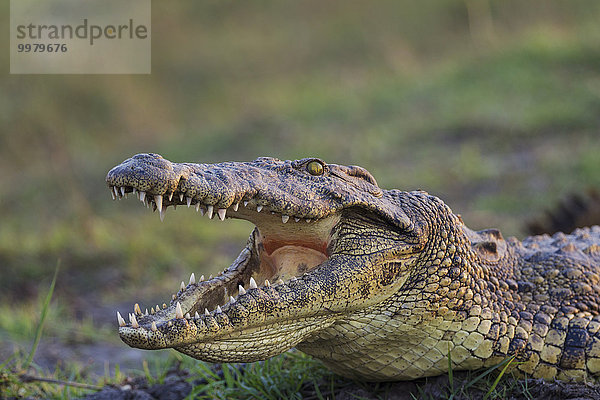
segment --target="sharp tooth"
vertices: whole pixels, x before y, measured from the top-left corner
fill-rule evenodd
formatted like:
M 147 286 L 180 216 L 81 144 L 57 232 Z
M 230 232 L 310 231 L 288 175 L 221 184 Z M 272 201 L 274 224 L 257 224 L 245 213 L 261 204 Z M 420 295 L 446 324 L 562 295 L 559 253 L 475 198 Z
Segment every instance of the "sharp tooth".
M 197 203 L 196 204 L 195 209 L 197 213 L 200 209 L 200 202 L 199 202 Z
M 166 309 L 167 307 L 166 303 L 163 303 L 162 306 L 163 309 Z
M 270 287 L 271 285 L 269 281 L 270 280 L 265 280 L 264 284 L 266 288 L 267 287 Z
M 214 275 L 210 274 L 208 279 L 211 280 L 212 280 L 213 276 Z
M 117 317 L 118 323 L 120 327 L 126 326 L 126 324 L 125 320 L 124 320 L 118 310 L 117 312 Z
M 223 208 L 219 209 L 218 208 L 217 214 L 218 212 L 219 219 L 222 221 L 224 221 L 226 214 L 226 209 L 221 209 Z
M 116 187 L 117 186 L 113 186 L 112 188 L 113 192 L 117 198 L 120 198 L 119 193 Z
M 176 295 L 174 294 L 172 294 L 172 300 L 175 300 L 176 299 Z
M 186 319 L 190 319 L 191 317 L 189 313 L 186 313 L 185 316 Z
M 276 282 L 276 284 L 284 284 L 284 282 L 280 277 Z
M 140 201 L 145 203 L 145 201 L 146 193 L 144 191 L 140 191 L 139 193 L 139 197 Z
M 211 315 L 208 309 L 206 307 L 204 313 L 206 316 L 210 316 Z
M 205 215 L 205 211 L 204 208 L 199 208 L 199 213 L 200 211 L 201 216 L 204 216 Z
M 204 281 L 205 278 L 204 275 L 201 275 L 200 279 L 198 280 L 200 281 Z
M 137 189 L 134 187 L 132 187 L 132 193 L 135 194 L 137 193 Z
M 238 211 L 239 207 L 239 201 L 237 204 L 236 202 L 233 206 L 233 210 L 236 212 Z
M 197 312 L 199 311 L 196 311 L 194 317 L 194 318 L 199 319 L 200 317 L 199 313 Z
M 238 290 L 240 295 L 242 295 L 246 294 L 246 291 L 242 285 L 239 285 Z
M 186 287 L 184 281 L 181 281 L 180 288 L 181 291 L 184 291 Z
M 162 199 L 163 201 L 162 195 L 156 195 L 155 194 L 154 199 L 157 209 L 162 210 Z
M 252 289 L 256 289 L 257 287 L 256 281 L 255 281 L 253 277 L 250 277 L 249 284 L 249 288 Z
M 134 308 L 134 310 L 135 314 L 140 315 L 142 314 L 141 309 L 138 303 L 135 303 Z
M 244 207 L 248 207 L 246 206 L 250 203 L 247 201 L 243 201 Z
M 150 313 L 152 314 L 156 314 L 155 313 L 154 307 L 151 307 Z
M 289 216 L 285 215 L 282 215 L 282 221 L 283 223 L 287 223 L 289 219 Z
M 172 192 L 170 193 L 168 199 L 169 197 L 169 201 L 172 201 L 172 199 L 174 192 Z
M 151 325 L 151 330 L 155 332 L 157 331 L 157 327 L 155 321 L 153 321 Z
M 157 304 L 155 308 L 156 310 L 157 313 L 160 309 L 159 305 Z
M 209 205 L 207 208 L 207 215 L 209 219 L 212 219 L 213 217 L 214 208 L 213 205 Z
M 222 313 L 222 310 L 219 305 L 218 305 L 216 309 L 217 314 L 218 313 Z
M 167 326 L 170 327 L 172 326 L 172 321 L 168 321 Z
M 261 211 L 263 208 L 263 206 L 261 205 L 257 205 L 257 212 L 261 212 Z
M 147 307 L 145 310 L 145 314 L 143 315 L 147 316 L 149 315 L 149 314 Z
M 187 197 L 186 200 L 186 202 L 188 209 L 191 205 L 192 199 L 191 197 Z
M 306 219 L 306 222 L 309 223 L 311 222 L 311 219 Z
M 183 319 L 184 317 L 181 306 L 179 302 L 177 302 L 176 305 L 176 315 L 175 315 L 177 319 Z
M 116 200 L 116 197 L 112 189 L 111 188 L 111 192 L 110 190 L 111 194 L 112 200 Z
M 299 222 L 300 220 L 300 218 L 296 217 L 294 218 L 295 222 Z
M 181 192 L 180 194 L 179 192 L 179 196 L 180 202 L 183 202 L 184 194 Z M 189 203 L 188 206 L 189 208 Z
M 234 300 L 236 299 L 232 296 L 231 295 L 229 299 L 231 303 L 235 303 L 236 300 Z
M 163 222 L 166 214 L 166 206 L 165 206 L 159 209 L 159 215 L 161 222 Z
M 125 196 L 126 193 L 125 188 L 126 187 L 120 187 L 120 191 L 122 196 Z
M 292 281 L 297 281 L 297 278 L 294 276 L 293 276 L 289 279 Z
M 139 325 L 134 314 L 130 314 L 130 321 L 133 328 L 139 328 Z
M 189 283 L 191 285 L 196 283 L 195 274 L 193 273 L 192 272 L 190 276 Z

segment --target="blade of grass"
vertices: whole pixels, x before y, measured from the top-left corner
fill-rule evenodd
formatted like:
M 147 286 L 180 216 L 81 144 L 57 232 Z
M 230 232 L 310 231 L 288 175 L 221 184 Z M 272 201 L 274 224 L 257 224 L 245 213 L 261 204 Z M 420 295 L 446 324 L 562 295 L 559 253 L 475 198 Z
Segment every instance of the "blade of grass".
M 38 346 L 41 339 L 43 328 L 53 293 L 59 269 L 60 265 L 60 258 L 57 262 L 52 282 L 49 289 L 41 309 L 41 314 L 40 319 L 37 325 L 36 330 L 34 342 L 31 350 L 23 366 L 23 370 L 27 370 L 32 362 Z
M 495 380 L 493 384 L 491 386 L 489 390 L 484 397 L 483 400 L 487 400 L 487 399 L 495 389 L 504 374 L 515 358 L 515 356 L 513 355 L 502 369 L 498 376 Z
M 232 388 L 236 386 L 235 384 L 235 380 L 231 372 L 230 365 L 231 364 L 221 364 L 221 368 L 223 373 L 223 378 L 228 388 Z
M 508 357 L 503 360 L 498 364 L 489 368 L 482 373 L 474 379 L 466 384 L 464 387 L 464 391 L 465 390 L 472 386 L 479 381 L 497 369 L 504 366 L 508 363 L 511 363 L 515 357 L 514 355 L 510 357 Z
M 334 377 L 332 374 L 330 377 L 330 391 L 332 398 L 332 400 L 335 400 L 335 390 L 334 392 L 335 384 Z
M 319 386 L 316 381 L 313 381 L 313 384 L 316 397 L 320 400 L 324 400 L 324 398 L 319 388 Z
M 114 370 L 115 370 L 114 374 L 114 378 L 116 382 L 120 382 L 124 380 L 124 376 L 121 373 L 119 364 L 115 364 L 115 366 Z
M 448 375 L 450 390 L 450 395 L 449 400 L 452 400 L 454 396 L 454 387 L 453 376 L 452 363 L 450 347 L 450 343 L 448 343 L 448 351 L 447 355 L 448 363 Z
M 8 366 L 8 365 L 11 361 L 17 357 L 18 353 L 19 352 L 15 352 L 9 356 L 1 365 L 0 363 L 0 370 L 1 370 Z
M 207 364 L 202 362 L 203 363 L 199 363 L 195 366 L 203 377 L 208 380 L 216 381 L 220 380 L 220 378 Z
M 69 386 L 79 388 L 94 390 L 99 390 L 103 388 L 100 386 L 83 383 L 70 380 L 63 380 L 51 378 L 40 377 L 29 375 L 23 374 L 18 376 L 22 383 L 37 382 L 44 382 L 54 384 L 62 385 L 66 387 Z
M 142 363 L 142 365 L 145 377 L 149 384 L 153 384 L 154 383 L 154 379 L 151 373 L 148 364 L 148 362 L 145 358 Z

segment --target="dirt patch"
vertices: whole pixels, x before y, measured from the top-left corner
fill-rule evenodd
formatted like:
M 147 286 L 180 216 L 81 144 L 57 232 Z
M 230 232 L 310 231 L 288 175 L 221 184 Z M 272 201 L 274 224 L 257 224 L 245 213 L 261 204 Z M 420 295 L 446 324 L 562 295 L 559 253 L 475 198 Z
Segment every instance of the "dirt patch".
M 184 399 L 192 390 L 192 383 L 187 382 L 188 373 L 177 366 L 168 371 L 162 383 L 150 384 L 145 377 L 128 378 L 119 385 L 107 385 L 101 390 L 85 397 L 85 399 L 94 400 L 173 400 Z

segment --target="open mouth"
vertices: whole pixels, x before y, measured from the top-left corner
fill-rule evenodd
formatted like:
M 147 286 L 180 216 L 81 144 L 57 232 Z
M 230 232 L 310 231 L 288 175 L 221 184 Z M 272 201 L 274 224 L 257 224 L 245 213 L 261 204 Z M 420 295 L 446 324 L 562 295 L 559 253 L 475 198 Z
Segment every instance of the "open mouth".
M 228 218 L 237 218 L 251 221 L 256 227 L 250 236 L 247 245 L 233 263 L 221 273 L 206 280 L 202 277 L 198 278 L 192 273 L 187 284 L 182 281 L 179 291 L 171 297 L 170 304 L 157 305 L 144 310 L 136 303 L 127 321 L 117 312 L 121 336 L 128 344 L 144 348 L 159 348 L 163 342 L 166 347 L 173 347 L 171 338 L 161 337 L 161 333 L 167 336 L 174 326 L 183 324 L 196 330 L 211 330 L 211 324 L 216 323 L 219 329 L 229 325 L 236 316 L 228 312 L 241 297 L 251 302 L 253 296 L 270 296 L 276 299 L 287 286 L 329 259 L 333 229 L 340 220 L 338 213 L 320 218 L 300 213 L 296 215 L 274 211 L 264 198 L 244 196 L 226 208 L 218 208 L 216 204 L 210 204 L 211 197 L 207 196 L 201 200 L 190 196 L 178 188 L 162 195 L 140 190 L 132 186 L 110 186 L 112 199 L 120 199 L 134 193 L 142 203 L 160 214 L 161 221 L 169 207 L 181 206 L 191 208 L 206 217 L 223 221 Z M 130 330 L 144 330 L 144 335 L 138 335 Z M 223 334 L 229 330 L 223 329 Z

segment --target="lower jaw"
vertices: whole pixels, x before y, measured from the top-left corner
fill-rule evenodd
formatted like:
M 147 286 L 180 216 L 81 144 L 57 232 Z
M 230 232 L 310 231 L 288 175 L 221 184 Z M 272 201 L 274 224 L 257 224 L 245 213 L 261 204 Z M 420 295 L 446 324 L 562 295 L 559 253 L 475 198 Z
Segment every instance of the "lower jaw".
M 217 276 L 205 280 L 191 281 L 185 288 L 183 282 L 180 290 L 173 295 L 169 307 L 158 308 L 150 315 L 139 315 L 138 320 L 141 325 L 155 323 L 160 324 L 176 318 L 176 303 L 180 304 L 184 315 L 189 313 L 192 317 L 195 313 L 203 314 L 206 310 L 210 311 L 215 310 L 218 306 L 223 307 L 252 285 L 251 279 L 260 287 L 292 280 L 310 271 L 327 260 L 327 256 L 321 252 L 309 247 L 292 244 L 275 244 L 272 240 L 269 246 L 265 246 L 264 239 L 257 227 L 251 234 L 247 245 L 230 266 Z M 266 251 L 265 247 L 270 247 L 271 253 Z M 320 246 L 325 248 L 326 244 Z
M 336 317 L 331 315 L 327 316 L 320 315 L 265 324 L 259 327 L 241 329 L 222 337 L 200 340 L 195 343 L 173 347 L 178 351 L 200 360 L 211 362 L 253 362 L 267 359 L 278 355 L 296 346 L 316 331 L 325 329 L 334 323 Z

